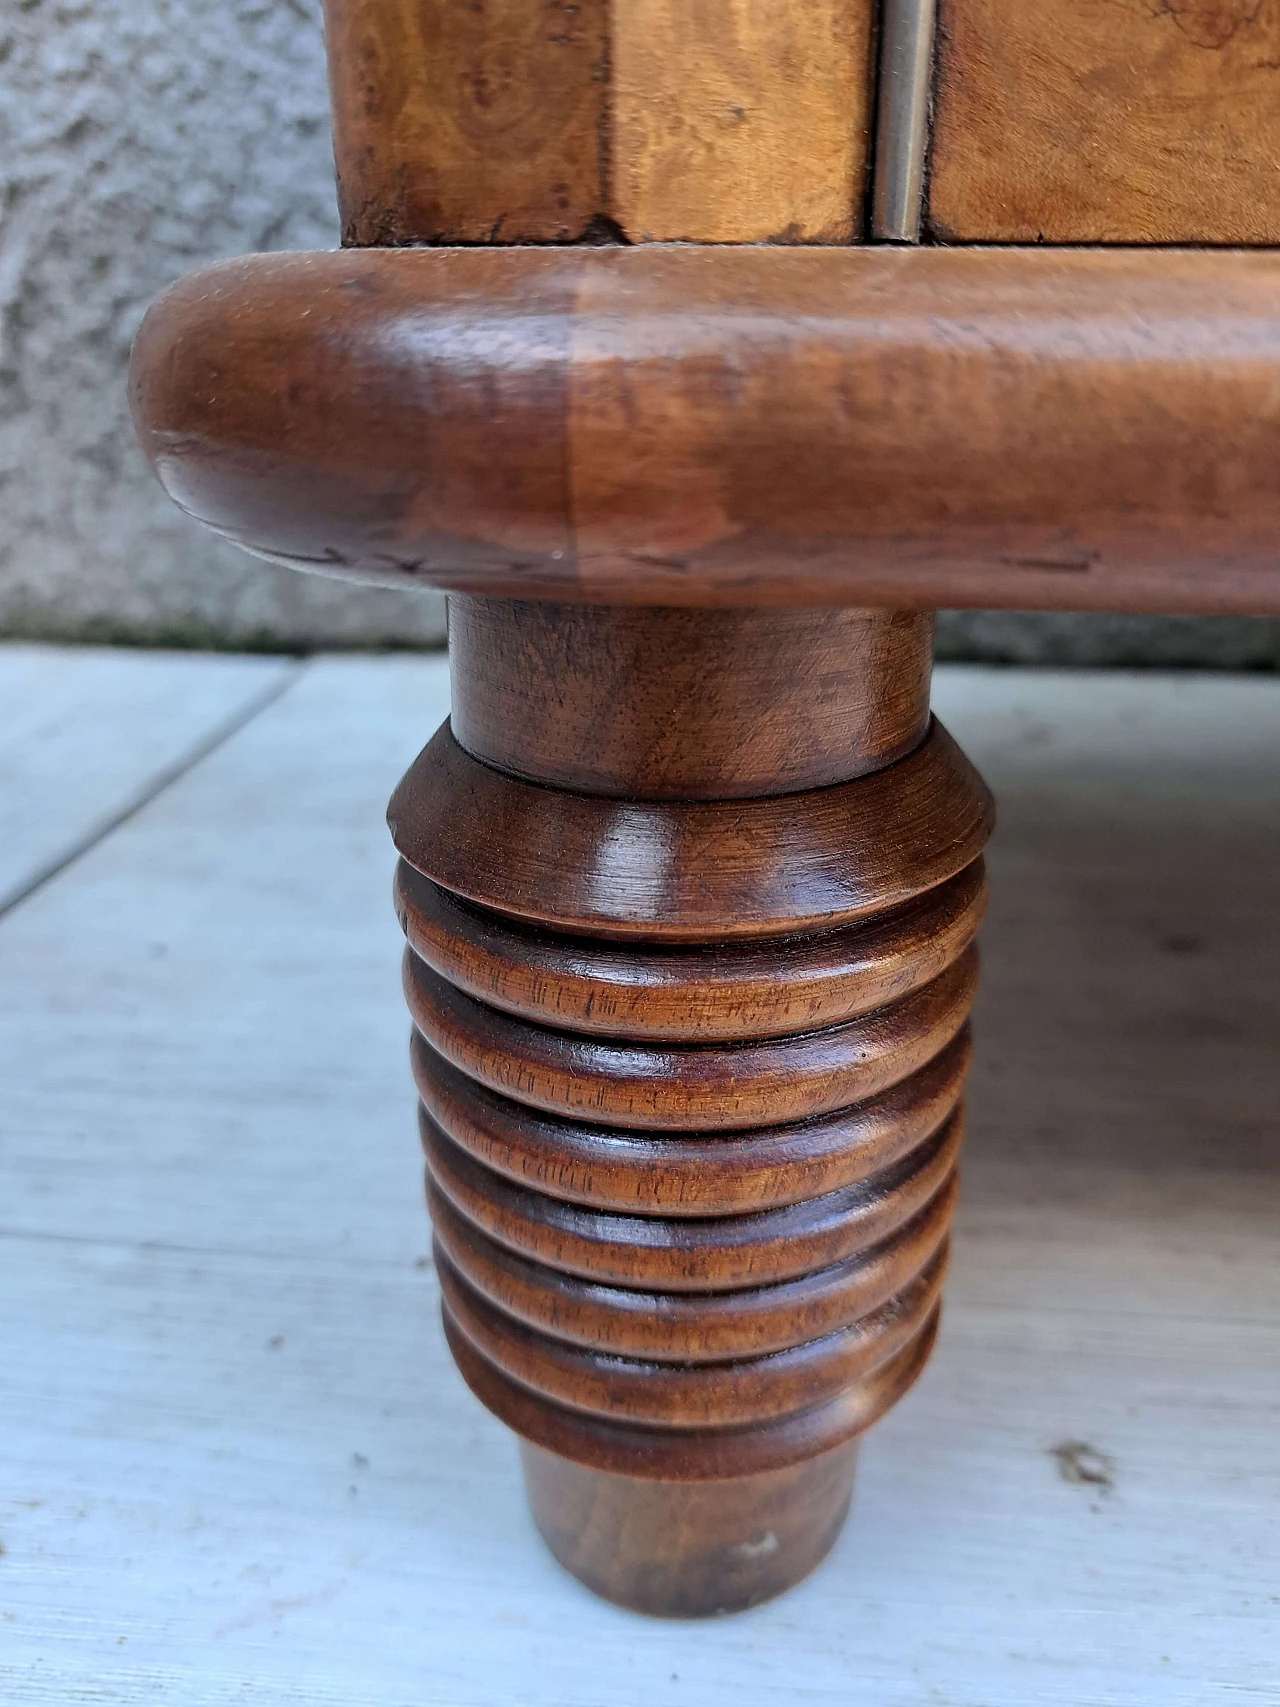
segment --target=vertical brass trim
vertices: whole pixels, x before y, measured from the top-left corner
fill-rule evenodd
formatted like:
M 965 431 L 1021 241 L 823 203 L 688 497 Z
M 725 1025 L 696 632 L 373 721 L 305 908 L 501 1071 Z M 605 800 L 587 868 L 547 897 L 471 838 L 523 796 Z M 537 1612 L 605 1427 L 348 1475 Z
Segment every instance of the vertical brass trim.
M 928 132 L 928 115 L 937 0 L 883 0 L 878 88 L 878 109 L 872 221 L 872 236 L 878 240 L 914 243 L 920 240 Z

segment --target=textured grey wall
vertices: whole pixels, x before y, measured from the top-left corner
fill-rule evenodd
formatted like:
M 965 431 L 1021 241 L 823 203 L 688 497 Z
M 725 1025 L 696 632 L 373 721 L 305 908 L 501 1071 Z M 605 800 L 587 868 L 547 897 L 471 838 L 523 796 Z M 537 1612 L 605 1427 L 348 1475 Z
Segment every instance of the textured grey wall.
M 169 281 L 205 260 L 256 249 L 331 247 L 337 238 L 319 0 L 0 0 L 0 633 L 209 644 L 323 645 L 432 642 L 444 632 L 440 598 L 364 591 L 259 564 L 186 522 L 154 486 L 135 447 L 125 407 L 124 377 L 130 340 L 148 301 Z M 939 654 L 1018 662 L 1209 664 L 1251 668 L 1280 666 L 1280 623 L 944 613 L 939 626 Z
M 1280 619 L 1156 617 L 998 612 L 940 612 L 937 633 L 937 657 L 946 660 L 980 660 L 994 663 L 1262 670 L 1280 669 Z
M 200 262 L 253 249 L 333 247 L 336 225 L 319 0 L 0 0 L 0 631 L 15 633 L 243 644 L 267 641 L 301 644 L 440 638 L 444 627 L 439 597 L 363 591 L 261 564 L 184 520 L 153 483 L 134 444 L 123 389 L 130 341 L 147 303 L 167 284 Z

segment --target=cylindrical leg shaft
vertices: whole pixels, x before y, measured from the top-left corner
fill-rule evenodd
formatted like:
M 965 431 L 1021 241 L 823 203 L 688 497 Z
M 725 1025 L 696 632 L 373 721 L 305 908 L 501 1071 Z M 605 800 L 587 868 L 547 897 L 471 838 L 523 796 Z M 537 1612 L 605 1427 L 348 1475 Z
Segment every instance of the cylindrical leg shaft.
M 651 1612 L 690 1616 L 752 1604 L 798 1581 L 830 1548 L 849 1500 L 853 1442 L 916 1378 L 935 1335 L 952 1205 L 990 801 L 978 778 L 927 713 L 929 619 L 909 613 L 604 609 L 453 600 L 454 715 L 412 767 L 392 802 L 414 1057 L 446 1330 L 460 1368 L 477 1395 L 523 1437 L 534 1517 L 556 1556 L 602 1595 Z
M 839 1535 L 851 1502 L 856 1451 L 854 1442 L 773 1472 L 724 1480 L 676 1483 L 628 1477 L 579 1465 L 525 1442 L 521 1449 L 530 1504 L 536 1525 L 555 1558 L 596 1593 L 628 1608 L 660 1616 L 699 1617 L 742 1610 L 769 1599 L 803 1579 L 821 1562 Z

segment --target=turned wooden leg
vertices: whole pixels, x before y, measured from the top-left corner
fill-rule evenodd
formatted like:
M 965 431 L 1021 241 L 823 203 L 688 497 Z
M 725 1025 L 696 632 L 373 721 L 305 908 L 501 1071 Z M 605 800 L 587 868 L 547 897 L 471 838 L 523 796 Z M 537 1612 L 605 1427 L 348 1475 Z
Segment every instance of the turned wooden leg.
M 829 1550 L 849 1504 L 855 1438 L 909 1387 L 936 1333 L 956 1170 L 991 803 L 980 781 L 928 712 L 930 618 L 919 614 L 816 610 L 631 610 L 455 598 L 450 609 L 454 715 L 411 768 L 391 802 L 416 1077 L 446 1334 L 473 1391 L 521 1436 L 534 1519 L 555 1555 L 599 1594 L 647 1612 L 693 1616 L 745 1607 L 791 1586 Z
M 581 5 L 451 5 L 414 0 L 325 0 L 344 235 L 342 255 L 264 255 L 205 269 L 166 292 L 139 330 L 130 384 L 142 446 L 167 491 L 189 514 L 269 560 L 369 584 L 450 591 L 455 713 L 410 770 L 392 804 L 408 993 L 446 1328 L 466 1381 L 522 1437 L 534 1516 L 555 1555 L 601 1594 L 653 1612 L 696 1614 L 748 1605 L 794 1583 L 829 1548 L 849 1499 L 853 1444 L 920 1372 L 936 1328 L 952 1201 L 990 800 L 928 711 L 929 619 L 880 606 L 1256 612 L 1280 608 L 1280 484 L 1276 483 L 1280 260 L 1259 252 L 852 245 L 870 167 L 876 235 L 910 240 L 924 212 L 932 5 L 737 7 Z M 881 134 L 873 159 L 865 116 L 873 80 Z M 708 121 L 709 87 L 743 124 Z

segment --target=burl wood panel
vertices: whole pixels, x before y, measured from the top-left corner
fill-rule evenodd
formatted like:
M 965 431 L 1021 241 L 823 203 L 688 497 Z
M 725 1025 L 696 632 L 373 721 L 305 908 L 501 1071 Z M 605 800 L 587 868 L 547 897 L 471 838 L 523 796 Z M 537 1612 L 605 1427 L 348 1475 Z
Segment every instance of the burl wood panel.
M 153 468 L 182 507 L 229 537 L 276 561 L 367 581 L 512 597 L 660 605 L 966 606 L 1256 613 L 1280 612 L 1280 255 L 1260 251 L 655 247 L 377 252 L 261 257 L 207 268 L 170 290 L 143 321 L 132 364 L 135 419 Z
M 413 243 L 511 243 L 578 240 L 604 212 L 602 145 L 606 93 L 608 0 L 324 0 L 342 242 L 359 246 Z
M 611 10 L 611 82 L 608 139 L 609 212 L 631 241 L 847 243 L 861 232 L 871 100 L 872 0 L 614 0 Z
M 951 241 L 1266 244 L 1280 242 L 1280 5 L 1274 0 L 939 0 L 939 45 L 928 221 L 935 235 Z
M 868 158 L 873 0 L 699 0 L 325 0 L 335 146 L 343 240 L 347 245 L 556 242 L 624 237 L 632 241 L 832 243 L 850 241 L 860 229 Z
M 656 1612 L 709 1612 L 767 1597 L 805 1573 L 831 1545 L 848 1490 L 849 1446 L 916 1378 L 936 1332 L 955 1194 L 991 799 L 943 731 L 925 719 L 929 624 L 898 613 L 853 612 L 821 623 L 802 613 L 543 608 L 461 599 L 452 612 L 457 723 L 484 751 L 473 757 L 445 727 L 414 764 L 391 803 L 415 1082 L 446 1329 L 461 1371 L 479 1397 L 535 1449 L 526 1458 L 535 1517 L 556 1554 L 603 1594 Z M 802 787 L 778 729 L 805 730 L 801 708 L 821 681 L 828 726 L 814 743 L 819 786 Z M 562 767 L 600 729 L 591 794 L 565 788 Z M 678 685 L 653 723 L 630 712 L 664 672 Z M 764 794 L 718 798 L 747 774 Z M 701 1538 L 672 1514 L 704 1511 Z M 737 685 L 726 694 L 700 689 L 728 672 Z M 671 1488 L 694 1485 L 686 1507 Z

